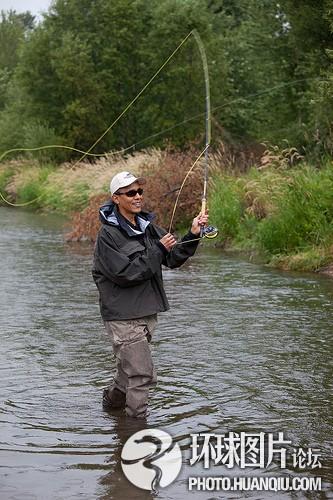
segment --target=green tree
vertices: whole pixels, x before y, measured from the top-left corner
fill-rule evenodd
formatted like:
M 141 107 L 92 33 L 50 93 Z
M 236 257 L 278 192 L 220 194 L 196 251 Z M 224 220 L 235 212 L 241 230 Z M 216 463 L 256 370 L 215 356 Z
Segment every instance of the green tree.
M 162 3 L 154 1 L 148 4 L 143 0 L 116 0 L 110 3 L 99 0 L 56 0 L 41 25 L 37 27 L 24 49 L 17 78 L 27 97 L 27 113 L 33 118 L 46 123 L 71 144 L 84 149 L 90 146 L 108 127 L 138 93 L 183 38 L 195 27 L 201 32 L 209 52 L 214 55 L 215 74 L 220 77 L 224 70 L 222 53 L 211 28 L 209 10 L 203 9 L 200 0 L 181 1 L 171 0 Z M 172 127 L 185 119 L 204 112 L 204 82 L 200 56 L 193 38 L 179 52 L 131 109 L 121 119 L 115 128 L 107 134 L 94 150 L 97 152 L 112 148 L 125 147 L 150 135 Z M 204 120 L 200 118 L 186 126 L 174 128 L 164 137 L 181 144 L 202 132 Z
M 307 42 L 306 48 L 312 55 L 313 62 L 312 66 L 317 68 L 316 74 L 321 80 L 314 80 L 306 93 L 310 104 L 308 107 L 309 117 L 309 125 L 307 131 L 307 139 L 308 149 L 317 156 L 333 154 L 333 130 L 332 126 L 333 120 L 333 16 L 333 0 L 326 0 L 319 3 L 319 8 L 316 13 L 312 12 L 313 16 L 317 15 L 318 29 L 314 31 L 314 27 L 310 30 L 310 35 L 316 43 L 311 44 Z M 322 16 L 319 20 L 318 10 Z M 302 25 L 297 30 L 301 32 Z
M 292 145 L 314 145 L 317 140 L 314 133 L 319 130 L 321 135 L 330 136 L 331 113 L 324 109 L 331 104 L 331 85 L 318 85 L 318 77 L 332 78 L 330 56 L 332 45 L 332 0 L 304 0 L 300 2 L 263 0 L 163 0 L 111 0 L 55 0 L 41 22 L 36 27 L 31 17 L 5 14 L 0 25 L 0 98 L 0 146 L 33 140 L 31 130 L 43 137 L 58 137 L 64 144 L 87 149 L 101 136 L 134 98 L 183 39 L 193 29 L 198 29 L 206 49 L 210 74 L 214 129 L 213 137 L 241 141 L 247 140 L 281 142 L 287 138 Z M 201 58 L 194 39 L 190 37 L 137 101 L 99 142 L 93 152 L 102 152 L 139 143 L 140 147 L 163 144 L 166 139 L 181 146 L 193 140 L 204 142 L 205 89 Z M 11 59 L 6 29 L 17 42 L 15 56 Z M 142 139 L 153 136 L 151 142 Z
M 8 12 L 1 10 L 0 15 L 0 111 L 5 107 L 7 92 L 11 78 L 19 60 L 19 51 L 22 44 L 34 27 L 34 18 L 29 11 L 18 14 L 12 10 L 8 11 Z
M 85 0 L 57 0 L 52 6 L 42 25 L 38 27 L 25 47 L 18 73 L 18 78 L 28 97 L 30 114 L 39 120 L 45 121 L 70 143 L 79 148 L 87 148 L 98 138 L 125 106 L 140 85 L 136 80 L 136 68 L 141 62 L 137 56 L 137 48 L 144 35 L 144 27 L 140 20 L 140 2 L 127 0 L 119 0 L 112 2 Z M 131 127 L 125 122 L 123 127 L 105 137 L 96 150 L 100 151 L 123 144 L 130 138 Z
M 143 98 L 139 118 L 142 129 L 153 134 L 165 129 L 171 129 L 162 137 L 171 139 L 175 143 L 180 145 L 197 138 L 204 139 L 205 131 L 205 83 L 202 62 L 198 46 L 192 35 L 178 51 L 173 59 L 164 67 Z M 210 77 L 212 106 L 217 98 L 221 101 L 227 90 L 218 83 L 225 78 L 226 70 L 226 63 L 220 43 L 220 37 L 213 32 L 210 13 L 200 0 L 193 0 L 186 2 L 178 0 L 170 0 L 166 2 L 155 2 L 152 13 L 151 26 L 147 34 L 147 47 L 146 66 L 149 70 L 147 74 L 152 75 L 170 55 L 187 35 L 194 29 L 198 31 L 203 41 L 207 55 Z
M 332 7 L 332 0 L 302 0 L 296 3 L 289 0 L 282 0 L 281 4 L 287 25 L 288 39 L 288 71 L 291 79 L 302 80 L 294 90 L 294 99 L 296 111 L 296 122 L 298 129 L 300 142 L 306 147 L 311 150 L 322 147 L 318 143 L 318 134 L 323 125 L 316 106 L 321 88 L 326 93 L 325 85 L 319 80 L 326 77 L 331 65 L 329 53 L 333 48 L 332 26 L 330 27 L 329 17 Z M 326 118 L 329 111 L 329 107 L 326 111 Z
M 319 87 L 318 81 L 328 64 L 326 49 L 332 45 L 332 38 L 325 14 L 327 6 L 325 1 L 303 0 L 299 2 L 284 0 L 280 2 L 248 0 L 207 0 L 208 7 L 214 15 L 214 31 L 223 33 L 223 44 L 228 65 L 227 85 L 229 96 L 220 113 L 216 112 L 216 117 L 232 132 L 233 136 L 242 139 L 250 137 L 260 141 L 265 140 L 282 143 L 286 138 L 291 144 L 301 146 L 314 141 L 313 133 L 308 133 L 314 118 L 314 100 Z M 233 106 L 227 106 L 229 100 Z

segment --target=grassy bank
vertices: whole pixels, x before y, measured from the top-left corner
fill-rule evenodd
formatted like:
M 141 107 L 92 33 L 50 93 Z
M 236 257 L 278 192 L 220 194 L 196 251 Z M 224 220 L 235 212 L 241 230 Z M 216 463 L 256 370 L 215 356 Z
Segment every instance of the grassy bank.
M 215 176 L 210 203 L 213 222 L 221 229 L 226 246 L 235 250 L 250 252 L 261 256 L 269 264 L 275 267 L 291 270 L 315 271 L 333 262 L 333 168 L 330 161 L 318 168 L 304 163 L 291 168 L 281 168 L 271 165 L 259 170 L 253 167 L 241 176 L 227 174 Z
M 59 166 L 52 164 L 41 164 L 34 160 L 17 160 L 6 163 L 0 165 L 0 191 L 11 203 L 26 204 L 34 209 L 57 212 L 63 214 L 69 214 L 74 211 L 84 210 L 92 196 L 101 193 L 108 193 L 110 179 L 118 170 L 130 168 L 134 173 L 138 173 L 145 165 L 149 165 L 151 155 L 142 153 L 137 163 L 132 157 L 130 162 L 119 156 L 104 158 L 94 164 L 84 163 L 74 169 L 72 164 L 66 163 Z
M 231 163 L 226 156 L 220 153 L 211 156 L 211 183 L 209 192 L 210 221 L 221 229 L 218 244 L 229 250 L 234 250 L 258 256 L 271 266 L 291 270 L 315 271 L 333 263 L 333 168 L 331 160 L 323 164 L 319 168 L 302 161 L 292 166 L 292 158 L 279 155 L 264 156 L 260 165 L 240 169 Z M 160 225 L 168 227 L 178 188 L 196 156 L 196 152 L 191 150 L 186 152 L 152 150 L 138 153 L 128 158 L 114 157 L 101 160 L 93 165 L 87 163 L 74 169 L 69 163 L 58 167 L 51 165 L 39 165 L 31 161 L 16 161 L 0 166 L 0 190 L 12 201 L 23 203 L 36 200 L 30 205 L 34 208 L 68 214 L 76 210 L 71 238 L 79 240 L 85 239 L 94 240 L 99 225 L 97 214 L 99 205 L 109 198 L 108 189 L 110 179 L 118 170 L 130 170 L 150 178 L 146 188 L 147 209 L 156 211 Z M 193 215 L 199 210 L 202 185 L 202 177 L 199 166 L 190 176 L 182 192 L 176 214 L 174 229 L 188 223 Z

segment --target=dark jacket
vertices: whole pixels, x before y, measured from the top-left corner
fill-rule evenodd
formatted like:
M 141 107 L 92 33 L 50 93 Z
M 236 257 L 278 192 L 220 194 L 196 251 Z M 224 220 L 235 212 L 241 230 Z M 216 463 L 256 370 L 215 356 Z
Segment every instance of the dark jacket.
M 111 202 L 101 207 L 100 214 L 102 225 L 96 241 L 92 274 L 100 294 L 100 309 L 103 320 L 107 321 L 133 319 L 168 310 L 169 306 L 163 285 L 161 264 L 171 268 L 179 267 L 194 253 L 198 245 L 198 237 L 190 232 L 181 239 L 189 243 L 177 245 L 169 252 L 158 242 L 167 232 L 151 222 L 153 215 L 143 212 L 139 213 L 137 219 L 139 226 L 139 230 L 127 224 L 125 219 L 118 212 L 114 204 Z

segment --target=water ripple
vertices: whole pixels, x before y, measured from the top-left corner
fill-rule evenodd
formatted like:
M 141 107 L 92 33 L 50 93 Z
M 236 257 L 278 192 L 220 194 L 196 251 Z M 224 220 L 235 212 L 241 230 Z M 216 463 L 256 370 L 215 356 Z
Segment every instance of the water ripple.
M 146 425 L 167 430 L 176 438 L 185 453 L 189 452 L 189 434 L 199 432 L 254 431 L 271 432 L 284 431 L 293 444 L 319 448 L 322 454 L 324 467 L 320 472 L 325 485 L 321 498 L 332 498 L 332 404 L 333 382 L 332 352 L 333 282 L 319 276 L 282 273 L 224 255 L 214 249 L 200 251 L 183 269 L 165 271 L 164 278 L 172 310 L 161 315 L 152 350 L 159 377 L 158 385 L 151 398 L 151 414 Z M 99 315 L 97 292 L 91 278 L 91 247 L 70 247 L 63 244 L 62 221 L 40 215 L 0 208 L 1 220 L 0 259 L 1 282 L 0 297 L 1 348 L 0 359 L 0 384 L 2 397 L 0 401 L 0 499 L 45 499 L 45 490 L 49 499 L 72 499 L 153 498 L 150 494 L 133 489 L 124 478 L 119 466 L 121 447 L 127 437 L 140 428 L 140 423 L 132 423 L 120 415 L 107 415 L 101 408 L 101 389 L 108 384 L 115 366 L 114 357 Z M 181 475 L 171 487 L 159 494 L 160 499 L 187 499 L 186 477 L 197 474 L 186 458 Z M 282 498 L 303 498 L 296 494 L 283 493 Z M 198 493 L 196 498 L 208 498 Z

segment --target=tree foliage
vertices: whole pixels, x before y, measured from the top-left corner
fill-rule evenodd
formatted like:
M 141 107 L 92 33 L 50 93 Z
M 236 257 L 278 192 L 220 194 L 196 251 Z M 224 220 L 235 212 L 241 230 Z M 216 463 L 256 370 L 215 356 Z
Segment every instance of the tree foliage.
M 11 78 L 19 60 L 19 52 L 20 48 L 34 27 L 34 17 L 28 12 L 18 14 L 14 11 L 11 10 L 7 12 L 2 10 L 0 13 L 0 94 L 0 110 L 4 108 L 6 103 L 8 89 Z
M 31 13 L 1 12 L 0 25 L 0 149 L 38 144 L 47 137 L 57 139 L 64 144 L 86 150 L 100 137 L 133 99 L 191 30 L 198 29 L 206 48 L 209 65 L 215 139 L 224 138 L 234 142 L 255 141 L 288 142 L 314 151 L 331 152 L 332 90 L 333 0 L 272 1 L 240 0 L 117 0 L 55 0 L 41 22 L 36 25 Z M 184 145 L 192 141 L 202 141 L 204 136 L 205 86 L 200 54 L 193 37 L 185 43 L 132 107 L 96 145 L 94 153 L 136 144 L 141 148 L 168 140 L 177 145 Z

